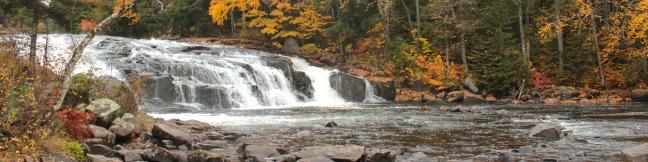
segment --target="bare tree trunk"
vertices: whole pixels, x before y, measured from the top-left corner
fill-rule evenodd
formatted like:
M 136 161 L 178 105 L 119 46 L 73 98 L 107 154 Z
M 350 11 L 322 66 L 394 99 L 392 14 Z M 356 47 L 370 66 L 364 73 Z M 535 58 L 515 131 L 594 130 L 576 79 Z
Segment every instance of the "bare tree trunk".
M 406 3 L 405 4 L 405 0 L 400 0 L 401 3 L 406 13 L 407 21 L 408 21 L 408 25 L 411 31 L 411 28 L 413 28 L 413 23 L 411 17 L 410 11 Z
M 465 72 L 465 74 L 469 74 L 470 73 L 468 64 L 466 56 L 466 46 L 465 35 L 462 31 L 462 33 L 460 33 L 460 38 L 461 52 L 461 56 L 462 62 L 464 66 Z
M 36 8 L 33 9 L 32 26 L 32 30 L 30 36 L 30 42 L 29 49 L 30 47 L 29 54 L 29 60 L 31 65 L 32 74 L 35 75 L 36 62 L 37 38 L 37 33 L 39 18 L 39 13 L 40 11 Z
M 520 40 L 521 50 L 525 63 L 528 63 L 529 61 L 529 57 L 527 52 L 525 35 L 523 17 L 523 8 L 522 10 L 523 1 L 521 0 L 513 0 L 517 3 L 518 9 L 519 27 Z
M 230 34 L 234 35 L 236 31 L 235 31 L 236 29 L 235 24 L 234 13 L 232 10 L 230 13 L 231 30 L 232 33 Z
M 598 32 L 595 20 L 595 14 L 593 13 L 589 16 L 591 16 L 591 24 L 593 35 L 593 39 L 598 62 L 598 68 L 600 75 L 601 82 L 601 86 L 605 87 L 606 85 L 605 78 L 605 74 L 603 70 L 603 64 L 602 57 L 601 57 L 599 44 L 598 37 Z
M 133 2 L 118 12 L 114 13 L 107 18 L 100 22 L 96 27 L 89 31 L 89 32 L 84 38 L 74 49 L 71 57 L 64 70 L 62 74 L 65 77 L 64 80 L 60 95 L 57 101 L 56 105 L 54 105 L 53 110 L 56 111 L 60 109 L 63 103 L 70 86 L 71 76 L 74 69 L 77 63 L 81 57 L 85 48 L 92 40 L 96 35 L 101 33 L 104 29 L 111 25 L 120 17 L 133 8 L 133 7 L 142 0 L 133 0 Z
M 419 0 L 415 0 L 416 16 L 417 33 L 419 33 L 420 35 L 421 29 L 421 24 L 420 9 L 420 5 Z
M 557 28 L 557 34 L 558 32 L 557 39 L 558 47 L 559 57 L 558 55 L 559 63 L 559 73 L 562 74 L 564 73 L 564 46 L 563 33 L 560 21 L 560 10 L 558 6 L 556 6 L 554 11 L 555 13 L 555 24 Z M 559 6 L 560 0 L 555 0 L 555 4 Z

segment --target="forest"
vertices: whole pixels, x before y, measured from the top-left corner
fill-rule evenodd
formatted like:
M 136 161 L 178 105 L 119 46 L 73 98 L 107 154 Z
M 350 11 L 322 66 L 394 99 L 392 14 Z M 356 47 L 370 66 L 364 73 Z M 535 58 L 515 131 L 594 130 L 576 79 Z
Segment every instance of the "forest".
M 79 140 L 92 136 L 88 124 L 101 121 L 85 111 L 72 110 L 80 104 L 93 104 L 92 100 L 108 96 L 136 118 L 135 128 L 151 131 L 153 118 L 138 111 L 143 80 L 136 78 L 124 84 L 118 92 L 95 93 L 113 88 L 110 81 L 79 75 L 71 76 L 73 65 L 60 74 L 51 69 L 48 58 L 46 47 L 44 58 L 37 54 L 36 38 L 52 34 L 73 34 L 104 35 L 137 39 L 155 39 L 180 41 L 215 40 L 272 53 L 303 58 L 316 66 L 335 68 L 367 78 L 372 82 L 389 82 L 396 87 L 396 101 L 419 102 L 441 97 L 435 94 L 464 90 L 481 96 L 518 101 L 545 97 L 537 92 L 570 87 L 587 94 L 594 90 L 623 99 L 628 98 L 635 89 L 645 89 L 648 78 L 648 0 L 302 0 L 0 0 L 0 35 L 28 35 L 30 42 L 27 56 L 19 56 L 22 51 L 15 42 L 0 41 L 0 157 L 63 150 L 77 160 L 85 158 Z M 89 40 L 74 47 L 73 63 L 77 52 L 82 53 Z M 62 119 L 60 123 L 43 127 L 54 115 Z M 43 140 L 56 146 L 43 146 L 39 140 Z M 41 135 L 43 139 L 29 140 Z

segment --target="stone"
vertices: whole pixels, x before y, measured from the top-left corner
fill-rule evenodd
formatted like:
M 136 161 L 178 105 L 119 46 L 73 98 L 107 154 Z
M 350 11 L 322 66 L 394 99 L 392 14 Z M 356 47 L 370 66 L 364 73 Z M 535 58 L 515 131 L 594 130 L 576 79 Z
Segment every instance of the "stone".
M 160 140 L 159 145 L 164 148 L 166 149 L 173 150 L 177 149 L 177 148 L 173 143 L 173 141 L 169 140 Z
M 387 149 L 371 148 L 366 151 L 366 161 L 373 162 L 388 162 L 395 161 L 396 155 L 397 155 L 396 151 L 391 150 Z
M 196 98 L 196 102 L 201 104 L 206 107 L 212 109 L 227 109 L 231 108 L 233 104 L 228 96 L 228 93 L 226 88 L 218 86 L 212 86 L 204 85 L 202 86 L 197 86 L 195 90 L 197 95 Z
M 380 97 L 388 101 L 395 101 L 396 95 L 396 87 L 394 82 L 393 81 L 389 82 L 374 82 L 370 80 L 371 85 L 372 83 L 374 93 L 375 95 Z
M 535 126 L 530 130 L 529 137 L 535 137 L 549 139 L 559 139 L 565 136 L 562 132 L 563 128 L 558 124 L 554 123 L 542 123 Z
M 265 65 L 268 66 L 281 70 L 286 78 L 292 79 L 294 77 L 292 76 L 294 72 L 292 66 L 293 68 L 293 64 L 290 58 L 282 56 L 266 56 L 262 58 L 265 62 L 266 60 Z
M 116 157 L 120 157 L 120 155 L 118 152 L 111 148 L 107 146 L 100 144 L 96 144 L 89 146 L 87 153 L 90 154 L 99 155 L 104 156 L 109 158 Z
M 219 129 L 210 124 L 203 122 L 195 120 L 180 120 L 174 119 L 169 121 L 175 123 L 175 124 L 192 130 L 199 131 L 217 130 Z
M 120 117 L 123 113 L 121 109 L 121 106 L 114 101 L 106 98 L 101 98 L 103 99 L 98 99 L 91 102 L 85 109 L 90 112 L 96 115 L 97 119 L 97 125 L 104 127 L 109 127 L 116 118 Z
M 145 100 L 152 100 L 157 99 L 164 102 L 171 103 L 176 102 L 176 99 L 179 95 L 175 88 L 175 85 L 173 84 L 174 78 L 168 75 L 161 76 L 152 76 L 148 78 L 145 84 L 144 91 L 144 96 Z
M 326 127 L 330 128 L 335 127 L 339 126 L 338 125 L 336 122 L 332 121 L 327 123 L 326 122 L 325 127 Z
M 648 102 L 648 89 L 634 89 L 630 94 L 630 98 L 635 102 Z
M 465 103 L 483 103 L 487 101 L 482 97 L 483 96 L 478 95 L 465 91 L 464 90 L 463 101 Z
M 144 160 L 141 154 L 145 151 L 143 150 L 136 150 L 122 149 L 117 151 L 120 155 L 120 156 L 125 162 L 129 162 L 142 161 Z
M 505 109 L 502 109 L 495 111 L 495 114 L 502 115 L 510 115 L 510 111 L 509 111 Z
M 189 162 L 188 159 L 188 153 L 187 151 L 179 150 L 170 150 L 171 154 L 173 154 L 175 156 L 176 160 L 176 162 Z
M 321 156 L 329 158 L 335 161 L 352 161 L 350 162 L 360 161 L 364 156 L 364 147 L 356 145 L 329 145 L 327 146 L 320 146 L 304 147 L 301 151 L 293 153 L 298 159 L 304 158 L 319 157 Z
M 426 103 L 434 103 L 438 102 L 438 101 L 435 95 L 423 95 L 421 102 Z
M 89 125 L 89 128 L 94 138 L 101 139 L 101 144 L 109 146 L 111 146 L 115 144 L 116 135 L 104 128 L 99 126 L 93 125 Z
M 356 102 L 363 102 L 366 97 L 366 86 L 365 81 L 361 78 L 354 76 L 350 74 L 338 72 L 335 72 L 329 77 L 330 85 L 341 97 L 347 101 Z
M 463 102 L 464 96 L 464 92 L 462 91 L 454 91 L 449 93 L 448 93 L 447 97 L 447 101 L 450 102 Z
M 296 40 L 292 38 L 287 38 L 289 39 L 286 39 L 283 45 L 283 50 L 285 53 L 292 54 L 296 54 L 300 53 L 300 49 L 299 45 Z
M 225 160 L 224 155 L 220 154 L 220 153 L 202 150 L 196 150 L 194 151 L 190 151 L 188 154 L 188 161 L 193 162 L 224 162 Z
M 180 126 L 172 122 L 162 121 L 157 121 L 154 125 L 152 131 L 152 135 L 156 138 L 162 140 L 171 140 L 176 145 L 184 145 L 191 146 L 192 143 L 205 140 L 208 138 L 204 135 L 200 134 L 191 133 L 191 130 Z
M 311 84 L 311 80 L 304 72 L 300 71 L 295 71 L 293 74 L 293 85 L 296 90 L 305 96 L 309 99 L 313 97 L 313 88 Z M 304 100 L 306 99 L 301 99 Z
M 648 160 L 648 143 L 644 143 L 646 144 L 639 145 L 622 150 L 622 157 L 623 161 L 630 162 L 647 162 Z
M 560 102 L 559 99 L 555 98 L 545 98 L 543 101 L 543 103 L 547 104 L 552 105 L 558 104 Z
M 234 141 L 238 139 L 239 137 L 235 135 L 227 135 L 222 138 L 229 141 Z
M 40 157 L 40 161 L 43 162 L 75 162 L 77 161 L 68 156 L 64 153 L 63 152 L 59 152 L 57 153 L 45 155 L 41 155 Z
M 244 159 L 256 162 L 262 162 L 269 161 L 266 159 L 271 159 L 275 157 L 280 156 L 281 154 L 276 147 L 269 146 L 249 145 L 242 145 L 240 149 L 241 154 L 243 155 Z
M 119 142 L 126 142 L 130 141 L 131 137 L 133 136 L 136 129 L 134 124 L 130 122 L 125 121 L 125 119 L 118 118 L 113 121 L 113 125 L 111 125 L 108 129 L 108 130 L 116 135 L 116 140 Z
M 182 52 L 186 52 L 199 51 L 203 51 L 210 50 L 210 48 L 209 47 L 201 46 L 189 46 L 191 47 L 186 47 L 186 48 L 182 50 Z
M 560 97 L 560 99 L 571 99 L 579 96 L 580 94 L 580 93 L 575 87 L 567 86 L 562 86 L 558 87 L 558 92 L 556 96 Z
M 437 94 L 436 97 L 440 99 L 445 99 L 447 96 L 447 92 L 441 92 Z
M 334 162 L 334 161 L 326 157 L 320 156 L 319 157 L 303 158 L 296 161 L 298 162 Z
M 195 144 L 194 145 L 197 149 L 208 150 L 217 149 L 226 148 L 228 144 L 228 141 L 222 140 L 204 140 L 206 141 L 202 141 Z
M 152 149 L 149 149 L 149 151 L 145 151 L 142 155 L 142 156 L 144 160 L 162 162 L 173 162 L 177 161 L 177 159 L 175 155 L 171 152 L 169 150 L 162 148 L 156 147 Z
M 114 158 L 106 157 L 102 155 L 98 155 L 88 154 L 86 156 L 87 161 L 90 162 L 122 162 L 122 160 L 118 158 Z
M 497 102 L 498 101 L 496 97 L 492 96 L 488 95 L 490 96 L 487 96 L 485 100 L 487 101 L 485 102 L 491 102 L 489 103 Z

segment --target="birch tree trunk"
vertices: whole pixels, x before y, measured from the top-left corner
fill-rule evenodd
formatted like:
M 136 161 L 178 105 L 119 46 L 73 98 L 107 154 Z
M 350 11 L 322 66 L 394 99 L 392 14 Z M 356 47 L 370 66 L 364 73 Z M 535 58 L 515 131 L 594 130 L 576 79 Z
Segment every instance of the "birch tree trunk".
M 522 5 L 523 5 L 522 0 L 515 0 L 516 3 L 518 7 L 519 28 L 520 40 L 521 50 L 522 54 L 524 57 L 525 63 L 528 63 L 529 61 L 529 57 L 527 52 L 525 35 L 524 26 L 523 12 Z
M 417 28 L 416 29 L 418 34 L 420 34 L 421 30 L 421 24 L 420 9 L 420 5 L 419 0 L 415 0 L 416 16 L 416 24 Z
M 557 28 L 557 41 L 559 56 L 558 55 L 559 63 L 559 73 L 562 74 L 564 73 L 564 49 L 563 34 L 562 27 L 560 21 L 560 10 L 559 6 L 557 6 L 556 6 L 554 10 L 555 18 L 555 24 Z M 561 0 L 555 0 L 555 4 L 558 5 L 559 5 L 560 1 Z
M 601 82 L 601 86 L 605 87 L 606 85 L 605 78 L 605 74 L 603 70 L 603 64 L 602 57 L 601 57 L 599 44 L 598 37 L 598 32 L 595 20 L 595 14 L 593 13 L 589 16 L 591 16 L 591 26 L 593 34 L 593 38 L 595 49 L 596 54 L 597 56 L 598 68 L 600 75 Z
M 410 29 L 410 31 L 412 27 L 413 29 L 413 23 L 411 17 L 410 11 L 406 3 L 405 4 L 405 0 L 400 0 L 401 3 L 406 13 L 406 15 L 408 22 L 408 26 Z
M 96 27 L 89 31 L 82 41 L 74 48 L 72 55 L 69 61 L 66 65 L 64 70 L 62 74 L 65 77 L 63 83 L 60 95 L 58 99 L 56 104 L 54 105 L 53 110 L 56 111 L 60 109 L 63 103 L 70 86 L 71 76 L 74 69 L 77 63 L 81 57 L 85 48 L 92 40 L 97 34 L 102 34 L 103 30 L 113 24 L 116 20 L 134 7 L 138 3 L 143 0 L 134 0 L 133 2 L 118 12 L 114 13 L 99 23 Z

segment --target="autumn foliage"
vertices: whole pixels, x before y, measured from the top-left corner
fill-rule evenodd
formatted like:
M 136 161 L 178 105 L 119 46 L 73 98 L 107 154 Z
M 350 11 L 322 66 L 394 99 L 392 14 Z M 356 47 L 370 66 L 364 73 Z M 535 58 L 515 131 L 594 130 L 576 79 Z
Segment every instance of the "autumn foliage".
M 80 140 L 92 137 L 92 133 L 88 126 L 90 124 L 94 122 L 96 118 L 95 115 L 84 111 L 80 111 L 69 108 L 67 108 L 58 112 L 58 116 L 63 122 L 64 127 L 65 127 L 68 134 L 75 138 Z

